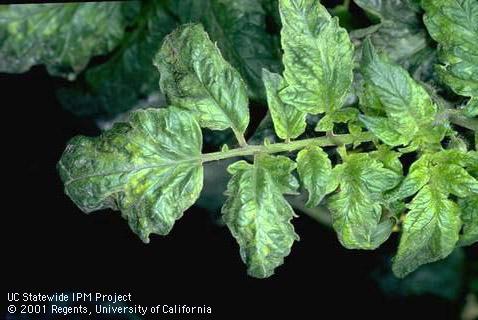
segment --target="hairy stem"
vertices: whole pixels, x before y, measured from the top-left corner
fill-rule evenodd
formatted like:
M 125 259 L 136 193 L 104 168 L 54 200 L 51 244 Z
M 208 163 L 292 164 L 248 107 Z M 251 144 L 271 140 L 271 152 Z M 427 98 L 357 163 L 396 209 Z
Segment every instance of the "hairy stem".
M 202 162 L 215 161 L 235 157 L 252 155 L 260 153 L 266 153 L 270 154 L 284 152 L 290 152 L 302 149 L 310 145 L 321 146 L 339 146 L 347 144 L 371 141 L 373 139 L 373 135 L 369 132 L 364 132 L 359 136 L 353 136 L 349 134 L 345 134 L 330 136 L 325 136 L 301 140 L 293 141 L 286 143 L 278 143 L 266 145 L 248 145 L 238 148 L 229 150 L 203 154 L 201 157 Z
M 457 125 L 474 131 L 478 131 L 478 119 L 469 118 L 462 115 L 458 113 L 450 113 L 449 118 L 450 122 Z

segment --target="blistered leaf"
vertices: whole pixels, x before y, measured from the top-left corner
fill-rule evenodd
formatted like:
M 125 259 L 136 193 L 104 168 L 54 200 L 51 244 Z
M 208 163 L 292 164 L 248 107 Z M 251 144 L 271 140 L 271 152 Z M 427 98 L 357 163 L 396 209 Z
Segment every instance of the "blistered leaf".
M 391 62 L 385 57 L 377 54 L 370 41 L 365 41 L 363 48 L 362 66 L 361 70 L 367 85 L 365 89 L 372 92 L 367 96 L 372 96 L 379 100 L 384 112 L 387 117 L 380 117 L 365 115 L 360 118 L 370 131 L 387 144 L 391 146 L 401 145 L 425 148 L 439 148 L 439 144 L 446 132 L 446 127 L 435 122 L 435 117 L 437 113 L 437 108 L 426 90 L 413 79 L 405 69 Z M 375 108 L 379 108 L 379 105 L 375 104 Z
M 211 39 L 216 42 L 226 60 L 230 62 L 241 74 L 247 85 L 250 95 L 254 98 L 265 99 L 265 93 L 262 81 L 262 69 L 266 68 L 272 72 L 279 72 L 280 64 L 278 43 L 267 30 L 266 21 L 266 14 L 260 0 L 183 0 L 179 1 L 171 0 L 169 5 L 179 18 L 182 23 L 201 22 Z
M 11 5 L 0 11 L 0 72 L 7 72 L 16 73 L 28 71 L 32 65 L 45 64 L 50 74 L 74 79 L 77 74 L 85 68 L 92 56 L 108 53 L 116 46 L 123 37 L 126 20 L 122 17 L 121 2 L 93 2 L 89 3 L 45 4 L 25 4 Z
M 270 110 L 276 134 L 282 139 L 294 139 L 301 135 L 305 131 L 306 125 L 306 113 L 300 111 L 293 106 L 283 102 L 279 96 L 278 92 L 285 87 L 285 83 L 282 77 L 278 74 L 272 73 L 265 69 L 263 69 L 263 79 L 266 90 L 268 105 L 269 110 Z
M 332 173 L 332 164 L 327 154 L 320 147 L 312 146 L 299 151 L 297 158 L 297 169 L 301 180 L 309 194 L 309 199 L 306 206 L 315 207 L 320 203 L 325 195 L 333 191 L 337 188 L 338 182 L 336 178 Z
M 454 92 L 461 95 L 468 96 L 478 96 L 478 2 L 475 0 L 422 0 L 422 6 L 426 13 L 424 17 L 424 21 L 429 32 L 433 39 L 439 43 L 439 59 L 442 64 L 437 67 L 437 71 L 442 81 L 452 88 Z
M 420 11 L 418 7 L 408 0 L 353 0 L 357 5 L 366 11 L 369 16 L 378 20 L 379 24 L 368 28 L 369 30 L 363 30 L 352 31 L 352 37 L 361 34 L 370 34 L 370 38 L 374 46 L 381 51 L 386 52 L 390 59 L 408 68 L 411 57 L 424 50 L 427 46 L 427 33 L 422 24 Z
M 337 178 L 340 184 L 339 192 L 330 198 L 329 205 L 332 214 L 333 226 L 337 233 L 340 241 L 346 248 L 353 249 L 375 249 L 386 240 L 392 231 L 393 223 L 391 225 L 386 222 L 385 225 L 381 224 L 383 193 L 393 188 L 400 182 L 401 176 L 394 172 L 383 167 L 383 164 L 366 154 L 353 154 L 348 156 L 343 164 L 337 166 L 334 170 L 339 169 L 341 174 Z M 388 224 L 389 228 L 382 229 Z
M 461 210 L 461 218 L 463 222 L 463 230 L 460 236 L 459 244 L 465 246 L 473 244 L 478 241 L 478 194 L 474 194 L 469 197 L 462 199 L 458 202 Z
M 281 0 L 279 3 L 282 22 L 281 39 L 283 51 L 284 77 L 288 86 L 280 92 L 280 96 L 283 101 L 294 106 L 302 111 L 314 114 L 333 111 L 341 108 L 352 83 L 353 75 L 353 47 L 346 30 L 340 27 L 337 18 L 332 18 L 318 0 Z
M 171 107 L 166 109 L 152 109 L 134 112 L 131 117 L 131 122 L 117 124 L 110 130 L 95 138 L 81 136 L 73 138 L 69 143 L 58 165 L 58 169 L 65 187 L 65 192 L 81 210 L 87 213 L 106 208 L 121 210 L 122 216 L 127 219 L 131 228 L 144 242 L 148 242 L 150 233 L 164 235 L 170 232 L 175 221 L 181 217 L 184 211 L 192 205 L 198 197 L 203 184 L 203 170 L 200 156 L 202 143 L 201 129 L 190 113 Z
M 453 250 L 458 240 L 458 234 L 461 228 L 460 213 L 458 206 L 452 201 L 447 199 L 447 195 L 443 193 L 432 185 L 427 185 L 419 192 L 408 206 L 410 210 L 406 216 L 403 226 L 403 230 L 397 254 L 394 259 L 393 264 L 393 272 L 399 277 L 403 277 L 417 268 L 421 265 L 442 259 L 449 255 Z
M 172 104 L 195 112 L 202 126 L 217 130 L 223 130 L 230 127 L 238 135 L 242 135 L 245 131 L 249 122 L 248 100 L 246 87 L 238 72 L 225 61 L 218 49 L 211 41 L 201 25 L 189 24 L 177 29 L 165 38 L 164 42 L 154 61 L 160 72 L 160 83 L 161 89 L 167 96 Z
M 294 215 L 293 210 L 282 194 L 294 192 L 298 186 L 297 180 L 291 175 L 291 171 L 295 169 L 295 163 L 286 157 L 281 156 L 257 155 L 252 165 L 242 160 L 231 165 L 228 170 L 232 175 L 226 193 L 228 197 L 223 207 L 224 220 L 239 244 L 242 260 L 248 265 L 248 273 L 253 277 L 264 278 L 273 274 L 275 268 L 283 263 L 283 258 L 289 254 L 292 244 L 298 238 L 290 221 Z
M 142 2 L 141 13 L 132 32 L 123 40 L 118 49 L 105 63 L 89 68 L 85 74 L 85 83 L 83 87 L 74 86 L 70 88 L 65 88 L 59 91 L 59 97 L 65 109 L 82 116 L 112 116 L 130 110 L 142 100 L 159 93 L 159 74 L 152 61 L 159 48 L 164 37 L 176 27 L 176 21 L 165 10 L 160 2 L 156 1 Z M 131 5 L 137 2 L 126 2 Z

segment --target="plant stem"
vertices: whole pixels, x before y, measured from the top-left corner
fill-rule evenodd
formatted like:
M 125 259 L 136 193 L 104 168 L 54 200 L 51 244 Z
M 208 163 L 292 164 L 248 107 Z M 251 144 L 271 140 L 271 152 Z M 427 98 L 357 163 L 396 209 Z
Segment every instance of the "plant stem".
M 474 131 L 478 131 L 478 120 L 476 119 L 466 117 L 458 113 L 452 113 L 449 115 L 449 119 L 452 123 L 460 126 Z
M 350 0 L 344 0 L 343 5 L 347 10 L 349 10 L 350 4 Z
M 365 142 L 373 140 L 373 135 L 369 132 L 363 132 L 359 137 L 348 134 L 335 135 L 330 137 L 325 136 L 301 140 L 293 141 L 286 143 L 278 143 L 266 145 L 248 145 L 238 148 L 226 151 L 222 151 L 203 154 L 201 158 L 202 163 L 207 162 L 220 160 L 235 157 L 252 155 L 260 153 L 266 153 L 270 154 L 284 152 L 290 152 L 305 148 L 306 147 L 311 145 L 320 146 L 339 146 L 359 142 Z

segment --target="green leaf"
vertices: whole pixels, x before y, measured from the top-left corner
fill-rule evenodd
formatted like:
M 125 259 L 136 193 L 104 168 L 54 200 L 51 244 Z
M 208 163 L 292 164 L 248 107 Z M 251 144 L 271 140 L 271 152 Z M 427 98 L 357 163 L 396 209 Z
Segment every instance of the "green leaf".
M 145 242 L 149 242 L 149 235 L 153 233 L 163 235 L 168 234 L 172 228 L 175 221 L 196 201 L 202 188 L 203 178 L 203 169 L 201 161 L 202 134 L 199 126 L 194 118 L 187 112 L 172 107 L 165 109 L 152 109 L 134 112 L 131 117 L 131 122 L 117 124 L 110 130 L 95 138 L 80 136 L 73 138 L 69 143 L 58 165 L 58 169 L 67 194 L 81 210 L 87 213 L 106 208 L 120 210 L 134 232 Z
M 167 96 L 172 104 L 196 112 L 201 125 L 215 130 L 223 130 L 231 127 L 237 136 L 244 134 L 249 122 L 248 98 L 245 85 L 238 72 L 225 61 L 217 48 L 211 41 L 201 25 L 189 24 L 177 29 L 165 38 L 164 42 L 154 61 L 160 72 L 160 83 L 161 89 Z
M 362 123 L 380 139 L 390 146 L 409 145 L 414 149 L 418 147 L 428 149 L 439 148 L 440 141 L 444 138 L 446 127 L 435 123 L 437 108 L 425 89 L 412 79 L 406 70 L 390 61 L 385 57 L 377 54 L 370 41 L 365 41 L 363 48 L 362 66 L 361 70 L 366 84 L 365 89 L 372 92 L 365 95 L 379 100 L 380 104 L 374 103 L 374 109 L 382 107 L 387 117 L 380 117 L 365 115 L 361 117 Z M 367 100 L 361 102 L 366 104 Z
M 399 158 L 402 154 L 399 152 L 393 151 L 385 145 L 378 145 L 377 150 L 369 153 L 372 158 L 379 161 L 383 163 L 385 168 L 389 169 L 395 172 L 400 175 L 403 175 L 403 167 L 401 162 Z
M 278 42 L 267 30 L 266 21 L 266 14 L 260 0 L 187 0 L 177 1 L 171 0 L 169 5 L 172 11 L 176 13 L 182 23 L 200 22 L 208 33 L 212 40 L 216 42 L 226 60 L 230 62 L 241 74 L 247 85 L 251 97 L 258 99 L 265 99 L 265 93 L 262 81 L 262 69 L 265 68 L 273 72 L 280 72 L 280 66 Z
M 283 101 L 294 106 L 302 111 L 314 114 L 333 111 L 341 108 L 352 84 L 353 76 L 353 46 L 348 36 L 347 31 L 339 26 L 337 17 L 332 18 L 318 0 L 281 0 L 279 3 L 282 22 L 281 39 L 283 51 L 284 77 L 288 86 L 280 92 L 280 96 Z
M 383 196 L 383 192 L 392 189 L 400 182 L 401 176 L 391 170 L 384 168 L 382 163 L 372 158 L 367 154 L 352 154 L 346 158 L 344 163 L 334 168 L 340 172 L 337 179 L 340 183 L 340 191 L 330 198 L 329 205 L 332 215 L 333 225 L 343 246 L 350 249 L 375 249 L 387 239 L 391 232 L 393 225 L 385 221 L 381 225 Z
M 440 164 L 435 167 L 434 173 L 439 176 L 435 179 L 438 181 L 438 187 L 458 197 L 465 197 L 470 196 L 473 194 L 478 194 L 478 181 L 468 173 L 465 169 L 458 165 L 450 164 Z
M 471 245 L 478 242 L 478 194 L 476 194 L 471 196 L 464 199 L 460 199 L 458 203 L 460 207 L 461 211 L 461 218 L 463 222 L 463 230 L 460 236 L 459 244 L 463 246 Z
M 315 131 L 324 132 L 333 131 L 334 127 L 334 123 L 346 123 L 353 122 L 358 120 L 359 112 L 356 108 L 347 107 L 330 112 L 323 117 L 316 126 Z
M 119 42 L 123 38 L 126 21 L 123 16 L 120 2 L 93 2 L 89 3 L 47 4 L 28 4 L 10 5 L 0 11 L 0 72 L 18 73 L 28 71 L 32 65 L 45 64 L 50 74 L 67 78 L 73 80 L 79 72 L 85 68 L 92 56 L 104 54 L 110 52 Z
M 360 115 L 359 118 L 366 128 L 372 132 L 382 141 L 388 145 L 392 147 L 402 145 L 407 145 L 410 141 L 410 137 L 404 135 L 396 130 L 394 126 L 394 123 L 387 118 L 383 117 L 379 117 L 363 115 Z
M 449 199 L 450 194 L 460 198 L 467 197 L 475 197 L 478 193 L 478 181 L 466 171 L 471 172 L 478 162 L 474 152 L 466 152 L 454 149 L 424 155 L 411 166 L 410 171 L 397 192 L 395 198 L 404 198 L 419 192 L 408 206 L 409 210 L 404 220 L 403 231 L 393 269 L 397 276 L 403 277 L 421 265 L 445 258 L 453 249 L 457 243 L 461 227 L 460 210 L 457 204 Z
M 432 38 L 439 43 L 439 59 L 442 63 L 436 69 L 441 80 L 446 84 L 451 87 L 454 92 L 460 95 L 467 96 L 478 96 L 478 2 L 475 0 L 422 0 L 422 6 L 426 13 L 424 17 L 425 24 Z
M 295 168 L 295 162 L 283 156 L 257 155 L 252 165 L 242 160 L 229 166 L 228 170 L 232 175 L 226 193 L 228 197 L 223 207 L 224 220 L 239 244 L 242 260 L 247 264 L 249 275 L 259 278 L 268 277 L 274 273 L 274 269 L 283 263 L 283 258 L 289 254 L 293 243 L 298 238 L 290 221 L 294 215 L 293 210 L 282 194 L 295 192 L 298 186 L 297 180 L 290 174 Z
M 407 67 L 411 61 L 411 57 L 420 53 L 427 47 L 427 33 L 422 23 L 419 7 L 408 0 L 354 0 L 354 2 L 366 12 L 372 20 L 378 20 L 380 24 L 364 29 L 357 30 L 351 32 L 351 37 L 353 38 L 362 34 L 365 35 L 370 34 L 370 39 L 374 46 L 379 50 L 387 53 L 391 60 Z
M 155 1 L 141 2 L 141 14 L 135 24 L 132 32 L 127 35 L 111 58 L 104 63 L 90 68 L 85 73 L 84 86 L 79 87 L 78 85 L 60 90 L 58 94 L 64 108 L 79 116 L 112 116 L 130 110 L 137 105 L 139 101 L 159 93 L 159 74 L 151 61 L 159 49 L 164 37 L 176 27 L 176 21 L 165 10 L 160 2 Z M 126 4 L 140 4 L 135 2 L 126 2 Z
M 291 105 L 283 103 L 278 94 L 285 86 L 285 83 L 282 77 L 278 74 L 272 73 L 265 69 L 263 69 L 263 79 L 266 90 L 269 110 L 270 110 L 276 134 L 282 139 L 294 139 L 301 135 L 305 131 L 306 125 L 306 113 L 301 112 Z
M 396 192 L 393 193 L 392 199 L 403 199 L 411 196 L 418 192 L 422 188 L 430 181 L 431 172 L 430 171 L 431 161 L 431 157 L 428 155 L 424 155 L 412 164 L 407 175 Z
M 474 97 L 470 99 L 465 107 L 463 112 L 465 116 L 472 118 L 474 117 L 478 117 L 478 97 Z
M 431 185 L 424 186 L 408 206 L 410 210 L 406 216 L 403 226 L 403 230 L 397 254 L 394 259 L 392 268 L 395 274 L 399 277 L 403 277 L 413 271 L 421 265 L 439 260 L 448 256 L 453 250 L 458 240 L 458 234 L 461 227 L 460 214 L 458 206 L 453 202 L 447 199 L 447 195 Z
M 321 202 L 325 195 L 333 191 L 337 188 L 338 182 L 332 172 L 332 164 L 327 154 L 320 147 L 312 146 L 299 151 L 297 158 L 297 169 L 301 180 L 309 194 L 309 199 L 306 205 L 310 207 L 315 207 Z

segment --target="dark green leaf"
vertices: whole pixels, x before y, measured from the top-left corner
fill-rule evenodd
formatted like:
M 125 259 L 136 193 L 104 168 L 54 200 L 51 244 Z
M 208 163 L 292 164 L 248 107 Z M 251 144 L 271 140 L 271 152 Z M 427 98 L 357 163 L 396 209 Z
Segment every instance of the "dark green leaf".
M 379 21 L 379 24 L 364 30 L 359 30 L 351 32 L 352 38 L 361 34 L 369 34 L 373 45 L 381 51 L 386 52 L 390 59 L 406 67 L 410 64 L 411 58 L 427 48 L 427 33 L 422 24 L 420 11 L 417 5 L 408 0 L 353 0 L 356 4 L 366 11 L 371 18 Z
M 123 37 L 126 21 L 123 17 L 120 2 L 93 2 L 89 3 L 47 4 L 25 4 L 11 5 L 0 11 L 0 72 L 7 72 L 16 73 L 28 71 L 32 65 L 45 64 L 50 74 L 64 77 L 73 80 L 79 72 L 85 68 L 92 56 L 108 53 L 116 46 Z
M 101 65 L 90 68 L 86 71 L 84 88 L 66 88 L 59 91 L 59 97 L 64 107 L 75 114 L 83 116 L 112 116 L 130 110 L 137 105 L 140 100 L 145 99 L 159 93 L 159 74 L 152 61 L 159 48 L 164 37 L 176 27 L 176 21 L 166 12 L 159 1 L 149 1 L 142 4 L 141 13 L 132 32 L 127 35 L 118 49 L 110 59 Z M 131 5 L 137 2 L 126 2 Z

